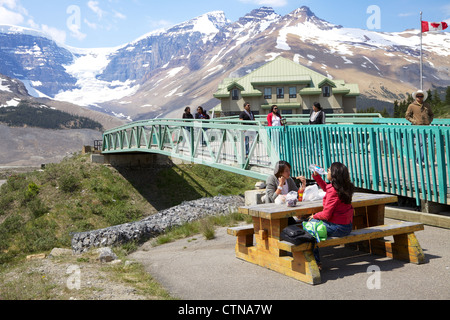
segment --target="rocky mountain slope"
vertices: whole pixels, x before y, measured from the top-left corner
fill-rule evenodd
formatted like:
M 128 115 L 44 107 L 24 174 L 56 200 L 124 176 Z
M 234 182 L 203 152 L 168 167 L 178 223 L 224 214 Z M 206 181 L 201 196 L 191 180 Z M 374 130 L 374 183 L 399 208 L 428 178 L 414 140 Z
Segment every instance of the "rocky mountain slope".
M 229 21 L 221 11 L 211 12 L 170 28 L 150 33 L 120 47 L 84 50 L 59 46 L 28 30 L 0 26 L 0 35 L 8 41 L 7 49 L 0 47 L 0 64 L 9 63 L 15 67 L 0 69 L 8 76 L 21 79 L 40 94 L 44 94 L 56 99 L 94 108 L 130 120 L 137 120 L 156 117 L 180 117 L 182 109 L 188 105 L 195 107 L 200 104 L 208 109 L 217 105 L 219 101 L 212 97 L 223 78 L 242 76 L 279 56 L 286 57 L 333 78 L 358 83 L 364 98 L 392 101 L 402 99 L 419 85 L 419 30 L 408 30 L 401 32 L 389 33 L 342 27 L 320 19 L 307 7 L 302 7 L 284 16 L 278 15 L 272 8 L 262 7 L 251 12 L 235 22 Z M 446 32 L 424 34 L 425 88 L 450 85 L 450 72 L 448 62 L 450 51 L 450 35 Z M 50 75 L 51 82 L 41 74 Z
M 48 130 L 40 128 L 15 128 L 0 124 L 0 167 L 19 166 L 39 166 L 45 163 L 58 163 L 65 157 L 73 153 L 80 152 L 84 145 L 93 145 L 95 140 L 102 140 L 102 133 L 97 130 L 80 129 L 76 130 Z M 9 106 L 12 107 L 18 106 L 20 102 L 26 102 L 30 104 L 52 109 L 63 111 L 71 114 L 92 119 L 100 123 L 106 129 L 110 129 L 121 125 L 125 122 L 117 118 L 97 111 L 93 111 L 70 103 L 57 101 L 47 98 L 36 98 L 29 95 L 26 86 L 20 81 L 0 74 L 0 108 Z
M 27 102 L 32 105 L 41 105 L 42 107 L 62 111 L 74 115 L 89 118 L 102 124 L 103 128 L 107 130 L 121 125 L 125 122 L 116 117 L 97 111 L 90 110 L 67 102 L 53 100 L 47 97 L 37 98 L 30 95 L 25 84 L 17 79 L 13 79 L 4 75 L 0 74 L 0 107 L 16 106 L 21 102 Z

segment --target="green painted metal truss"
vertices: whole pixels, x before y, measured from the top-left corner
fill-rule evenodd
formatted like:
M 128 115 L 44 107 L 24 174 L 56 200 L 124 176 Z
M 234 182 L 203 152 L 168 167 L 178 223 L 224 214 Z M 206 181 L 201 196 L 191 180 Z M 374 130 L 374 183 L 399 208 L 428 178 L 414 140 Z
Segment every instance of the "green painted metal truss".
M 279 160 L 278 153 L 271 147 L 267 130 L 257 122 L 249 122 L 245 125 L 238 121 L 219 121 L 205 122 L 189 120 L 184 121 L 176 120 L 153 120 L 149 121 L 138 122 L 106 132 L 103 138 L 103 154 L 109 154 L 143 152 L 155 153 L 172 157 L 188 162 L 205 165 L 251 177 L 265 180 Z

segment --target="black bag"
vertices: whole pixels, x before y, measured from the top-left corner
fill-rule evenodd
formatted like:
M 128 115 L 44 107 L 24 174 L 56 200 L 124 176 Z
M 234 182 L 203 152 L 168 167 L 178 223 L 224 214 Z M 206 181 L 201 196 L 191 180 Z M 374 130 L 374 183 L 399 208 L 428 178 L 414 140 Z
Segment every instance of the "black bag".
M 282 230 L 280 238 L 282 241 L 286 241 L 295 245 L 299 245 L 307 242 L 314 243 L 316 242 L 316 240 L 312 235 L 305 231 L 303 229 L 296 225 L 291 225 Z

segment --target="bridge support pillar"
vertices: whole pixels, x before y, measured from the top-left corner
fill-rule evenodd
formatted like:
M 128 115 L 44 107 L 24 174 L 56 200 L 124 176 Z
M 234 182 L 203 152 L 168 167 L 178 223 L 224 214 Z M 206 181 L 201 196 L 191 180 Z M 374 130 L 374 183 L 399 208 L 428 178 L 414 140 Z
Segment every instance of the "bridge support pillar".
M 166 156 L 155 154 L 151 154 L 144 153 L 140 154 L 104 154 L 104 162 L 114 167 L 137 167 L 146 168 L 158 166 L 168 166 L 172 165 L 171 160 Z

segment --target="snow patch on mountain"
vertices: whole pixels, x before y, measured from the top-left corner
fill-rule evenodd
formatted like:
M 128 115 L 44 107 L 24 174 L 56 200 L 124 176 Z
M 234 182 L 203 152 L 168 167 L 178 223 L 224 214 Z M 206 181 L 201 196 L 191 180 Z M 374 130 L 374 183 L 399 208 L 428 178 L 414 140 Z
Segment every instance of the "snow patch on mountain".
M 7 92 L 11 92 L 12 94 L 12 92 L 9 86 L 8 87 L 8 83 L 7 81 L 2 79 L 1 77 L 0 79 L 0 91 Z
M 12 107 L 16 107 L 20 104 L 21 100 L 17 98 L 15 98 L 11 99 L 12 100 L 6 102 L 5 105 L 0 105 L 0 108 Z
M 182 67 L 175 68 L 171 70 L 167 73 L 167 78 L 172 78 L 174 77 L 185 68 L 184 66 Z
M 287 34 L 292 34 L 298 37 L 305 42 L 313 42 L 317 44 L 330 47 L 335 52 L 341 55 L 353 56 L 355 48 L 370 50 L 395 48 L 399 49 L 408 54 L 419 49 L 419 37 L 420 31 L 418 30 L 395 33 L 387 33 L 351 28 L 344 28 L 329 24 L 330 29 L 323 29 L 315 23 L 310 21 L 305 21 L 296 25 L 284 27 L 280 32 L 277 42 L 277 48 L 285 50 L 289 47 L 286 43 Z M 424 35 L 424 49 L 435 53 L 439 55 L 446 56 L 450 55 L 448 48 L 450 45 L 450 35 L 447 33 L 434 34 L 430 33 Z
M 100 49 L 89 49 L 83 50 L 83 55 L 76 58 L 73 64 L 64 66 L 67 72 L 78 80 L 76 84 L 78 88 L 70 91 L 61 92 L 55 96 L 55 100 L 65 101 L 75 103 L 82 106 L 88 106 L 113 100 L 118 100 L 136 93 L 141 86 L 135 85 L 135 81 L 128 80 L 124 82 L 118 81 L 109 82 L 100 80 L 97 78 L 108 65 L 110 62 L 109 56 L 116 51 L 117 48 L 102 48 Z

